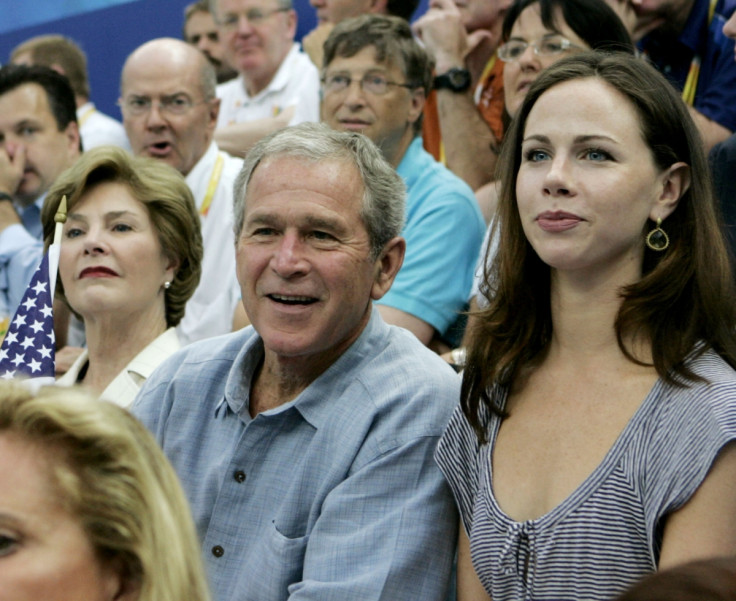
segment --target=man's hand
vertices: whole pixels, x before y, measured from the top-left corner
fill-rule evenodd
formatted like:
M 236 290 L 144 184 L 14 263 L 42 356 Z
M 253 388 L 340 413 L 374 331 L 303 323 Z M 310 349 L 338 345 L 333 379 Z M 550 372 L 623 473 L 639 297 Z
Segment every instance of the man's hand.
M 436 73 L 441 74 L 454 67 L 466 67 L 475 75 L 482 71 L 490 54 L 494 51 L 499 40 L 494 40 L 491 32 L 486 30 L 478 30 L 468 34 L 462 22 L 462 15 L 453 0 L 432 0 L 428 12 L 414 23 L 413 28 L 415 35 L 422 40 L 427 51 L 434 60 Z
M 428 11 L 419 19 L 415 22 L 412 28 L 415 34 L 424 44 L 427 51 L 435 61 L 437 73 L 443 73 L 453 67 L 463 67 L 465 63 L 465 58 L 469 51 L 468 35 L 463 25 L 460 12 L 452 0 L 433 0 Z
M 0 191 L 8 194 L 14 196 L 22 178 L 25 166 L 25 148 L 21 145 L 9 148 L 7 147 L 0 147 Z

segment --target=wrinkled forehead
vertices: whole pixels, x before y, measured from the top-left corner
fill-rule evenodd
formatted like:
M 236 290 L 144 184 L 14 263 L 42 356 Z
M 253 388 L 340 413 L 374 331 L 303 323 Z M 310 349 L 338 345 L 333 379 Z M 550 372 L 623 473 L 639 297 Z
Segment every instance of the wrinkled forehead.
M 364 71 L 372 68 L 390 70 L 396 69 L 405 74 L 405 67 L 403 59 L 397 45 L 389 44 L 386 48 L 382 49 L 373 44 L 368 44 L 358 47 L 353 47 L 348 39 L 336 47 L 334 57 L 325 67 L 325 71 L 336 68 L 338 62 L 341 68 L 350 67 L 359 65 Z
M 146 54 L 131 60 L 124 68 L 121 80 L 121 92 L 123 96 L 131 95 L 155 97 L 170 96 L 183 93 L 195 97 L 201 90 L 200 65 L 193 62 L 174 61 L 164 61 L 153 56 L 150 60 Z

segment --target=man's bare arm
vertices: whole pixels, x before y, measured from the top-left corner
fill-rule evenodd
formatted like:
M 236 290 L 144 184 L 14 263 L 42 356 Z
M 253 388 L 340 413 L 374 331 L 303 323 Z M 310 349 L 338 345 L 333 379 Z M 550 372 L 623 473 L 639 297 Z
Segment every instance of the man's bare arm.
M 464 28 L 459 11 L 452 0 L 434 0 L 429 11 L 415 23 L 414 30 L 434 59 L 436 73 L 443 74 L 453 68 L 469 68 L 474 83 L 468 91 L 459 93 L 449 90 L 436 90 L 441 134 L 444 147 L 447 166 L 474 190 L 492 179 L 497 157 L 496 150 L 497 142 L 493 133 L 479 112 L 473 100 L 473 90 L 478 81 L 487 62 L 495 51 L 496 41 L 489 31 L 476 31 L 469 35 Z
M 283 110 L 278 116 L 237 123 L 221 127 L 215 130 L 214 138 L 219 147 L 234 156 L 244 157 L 251 148 L 263 137 L 287 126 L 294 115 L 295 107 L 291 106 Z
M 424 345 L 428 345 L 432 339 L 434 334 L 434 328 L 426 322 L 410 314 L 395 308 L 383 305 L 378 305 L 377 307 L 384 321 L 390 324 L 402 327 L 412 332 Z

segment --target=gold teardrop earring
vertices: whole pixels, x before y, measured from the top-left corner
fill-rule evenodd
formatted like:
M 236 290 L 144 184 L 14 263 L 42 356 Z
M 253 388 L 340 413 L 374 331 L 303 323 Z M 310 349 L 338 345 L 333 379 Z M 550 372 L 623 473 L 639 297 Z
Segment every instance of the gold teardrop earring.
M 645 241 L 647 246 L 652 250 L 657 252 L 661 252 L 667 249 L 670 243 L 669 238 L 665 231 L 661 228 L 662 218 L 657 219 L 656 227 L 647 234 Z

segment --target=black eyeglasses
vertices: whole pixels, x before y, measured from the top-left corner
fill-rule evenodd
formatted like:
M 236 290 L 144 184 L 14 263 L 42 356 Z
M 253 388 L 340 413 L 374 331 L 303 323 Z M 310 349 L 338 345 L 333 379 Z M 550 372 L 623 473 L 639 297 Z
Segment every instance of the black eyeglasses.
M 362 90 L 371 94 L 379 96 L 387 93 L 390 86 L 396 86 L 411 89 L 416 88 L 416 85 L 408 83 L 402 83 L 391 81 L 381 74 L 377 73 L 366 73 L 360 80 L 360 85 Z M 322 79 L 323 90 L 326 94 L 343 92 L 350 86 L 353 80 L 350 74 L 342 73 L 325 75 Z

